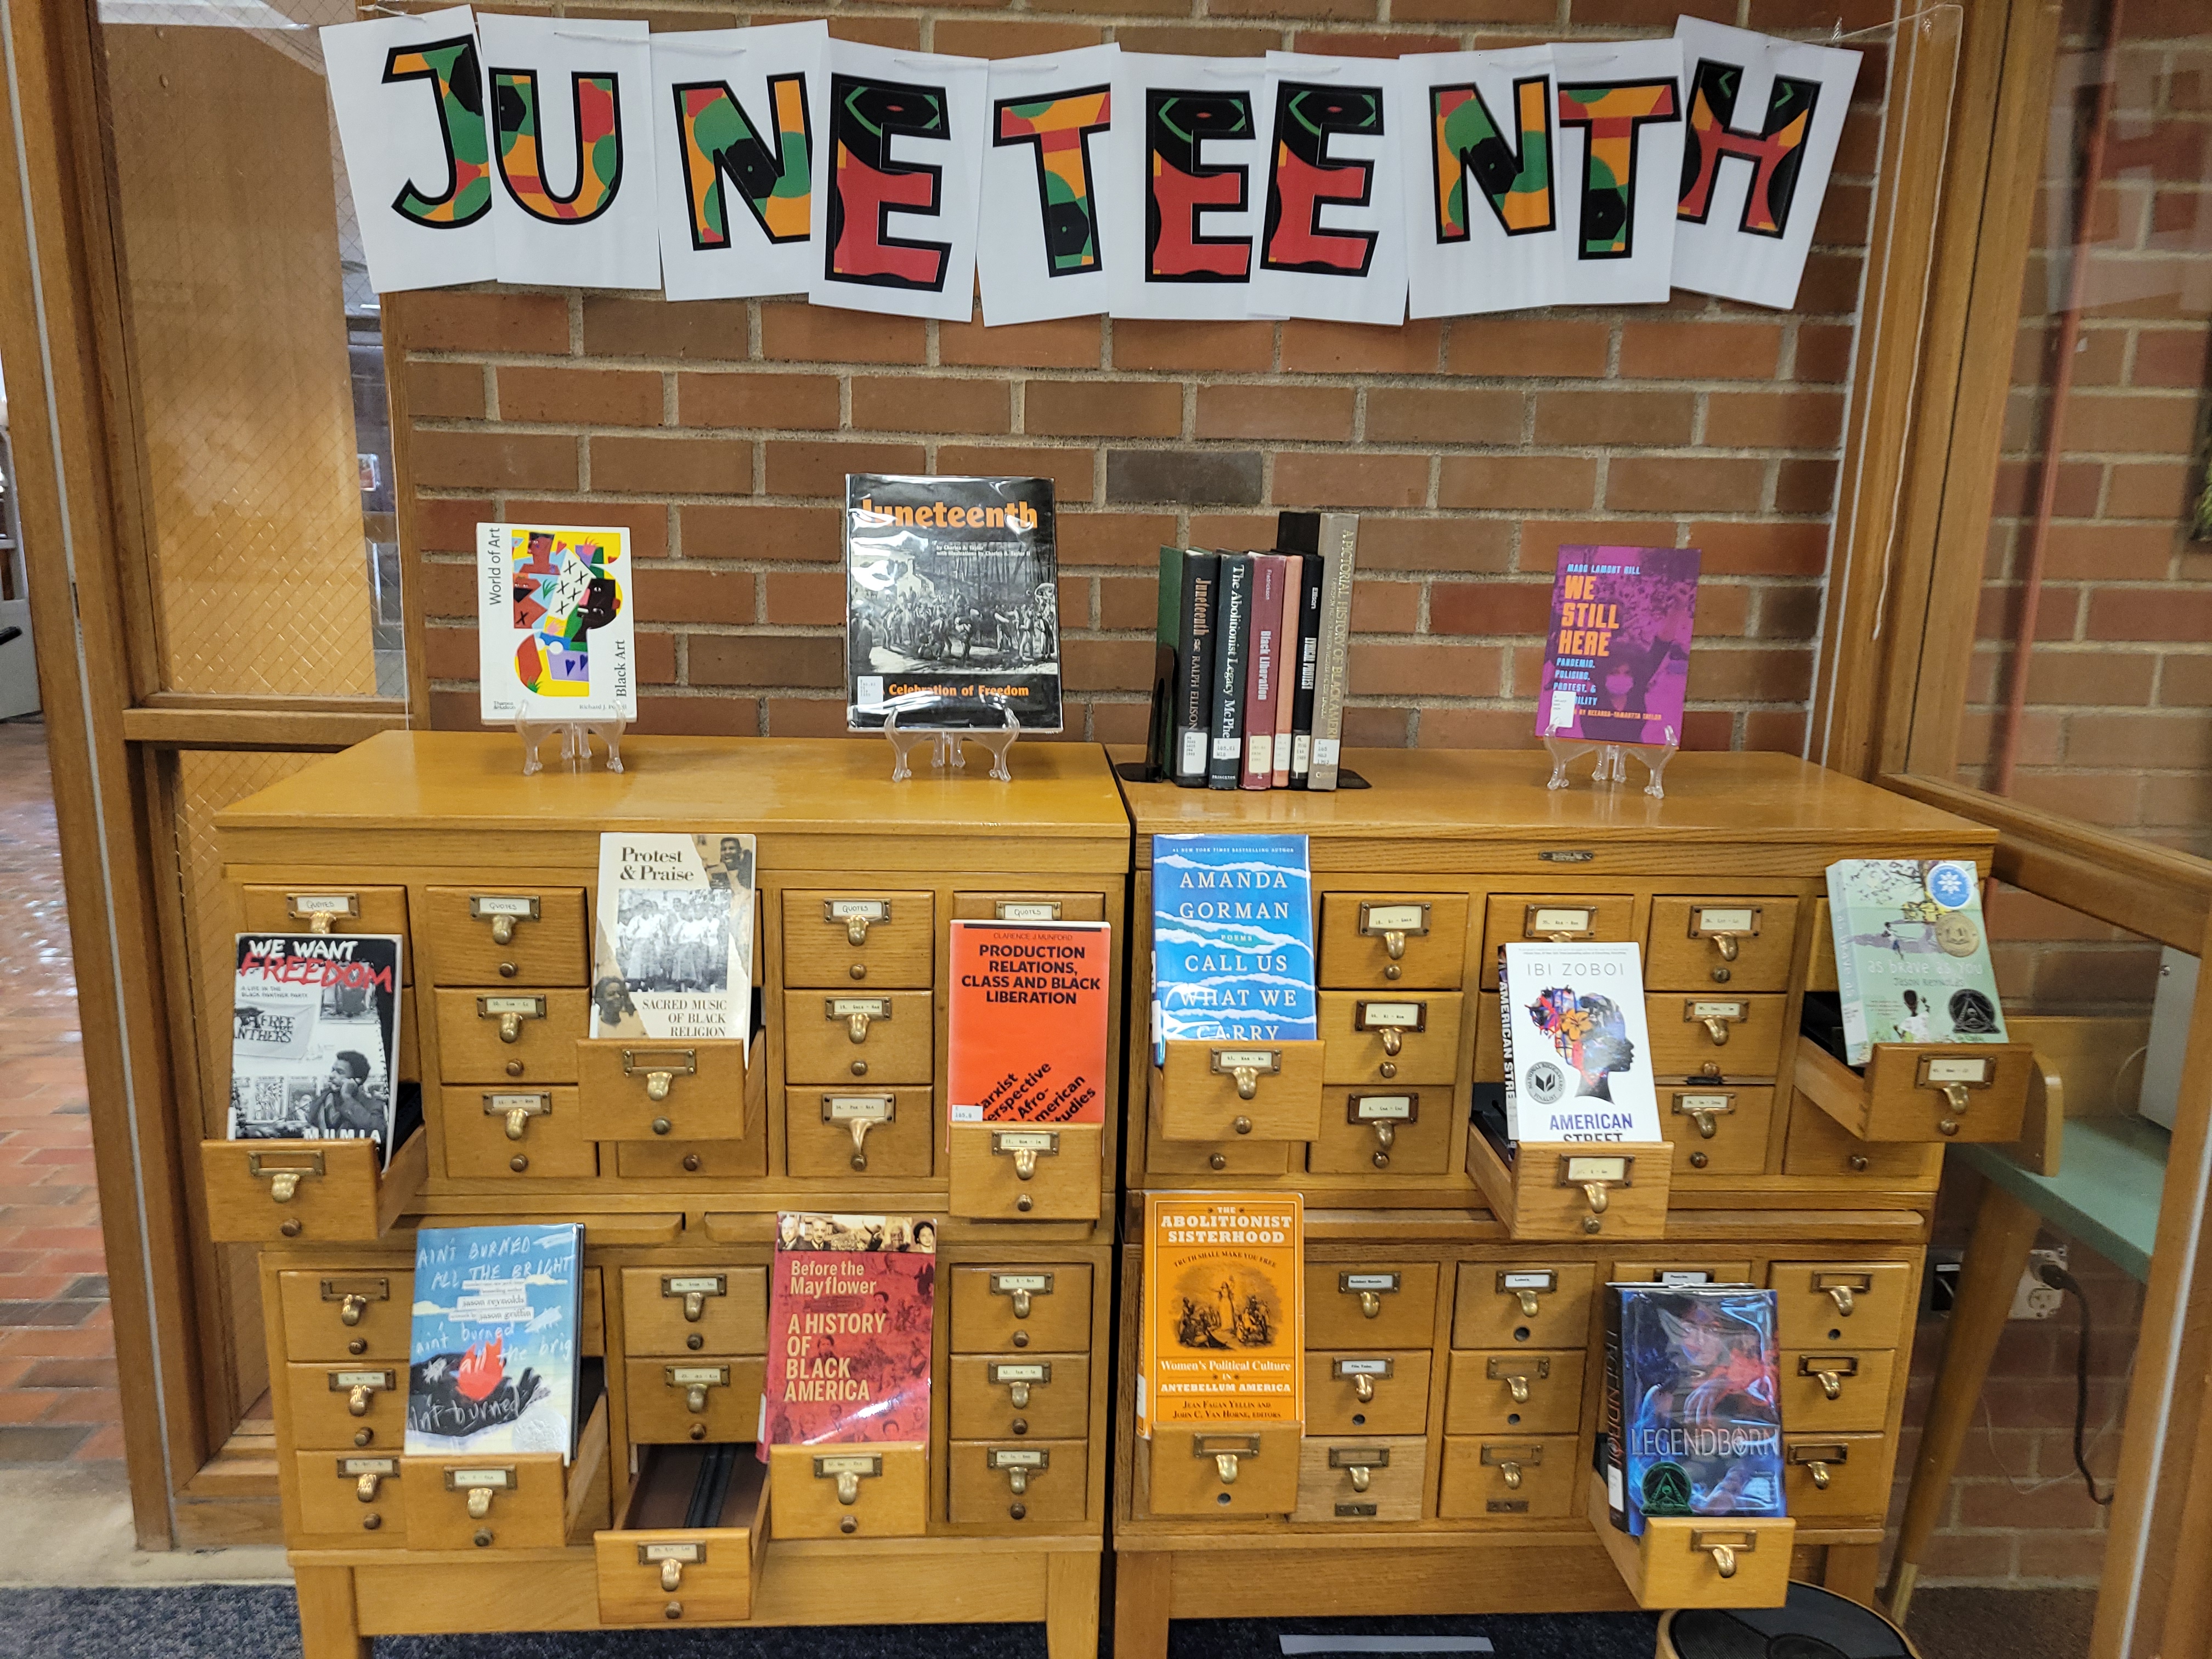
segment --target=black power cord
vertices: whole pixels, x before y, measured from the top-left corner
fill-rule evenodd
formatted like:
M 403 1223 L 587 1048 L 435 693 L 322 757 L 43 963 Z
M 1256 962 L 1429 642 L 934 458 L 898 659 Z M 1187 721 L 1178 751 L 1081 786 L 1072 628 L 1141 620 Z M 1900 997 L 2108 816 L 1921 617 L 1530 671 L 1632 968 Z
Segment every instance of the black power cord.
M 2039 1263 L 2038 1275 L 2047 1286 L 2073 1296 L 2077 1310 L 2077 1343 L 2075 1362 L 2077 1395 L 2073 1431 L 2073 1457 L 2093 1504 L 2108 1507 L 2113 1501 L 2114 1492 L 2100 1493 L 2086 1460 L 2085 1440 L 2088 1402 L 2089 1352 L 2092 1338 L 2092 1318 L 2089 1302 L 2078 1281 L 2064 1268 L 2051 1261 Z

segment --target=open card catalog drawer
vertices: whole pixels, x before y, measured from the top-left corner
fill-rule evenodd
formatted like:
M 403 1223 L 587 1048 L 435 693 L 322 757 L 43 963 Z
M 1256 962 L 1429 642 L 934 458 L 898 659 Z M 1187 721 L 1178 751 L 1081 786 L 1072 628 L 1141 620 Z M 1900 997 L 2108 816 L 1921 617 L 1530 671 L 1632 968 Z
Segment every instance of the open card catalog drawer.
M 1593 1474 L 1589 1483 L 1589 1519 L 1638 1606 L 1654 1610 L 1698 1607 L 1780 1607 L 1787 1598 L 1796 1520 L 1720 1516 L 1646 1517 L 1644 1533 L 1634 1537 L 1614 1528 L 1608 1516 L 1603 1479 Z
M 565 1466 L 558 1453 L 507 1453 L 403 1456 L 400 1484 L 410 1547 L 430 1550 L 558 1548 L 605 1527 L 610 1496 L 608 1406 L 602 1389 L 579 1437 L 574 1455 Z
M 1879 1142 L 2014 1142 L 2021 1139 L 2034 1060 L 2032 1045 L 2025 1042 L 1981 1044 L 1875 1043 L 1863 1073 L 1846 1066 L 1811 1036 L 1799 1035 L 1793 1079 L 1799 1091 L 1858 1139 Z
M 1326 1045 L 1318 1040 L 1237 1042 L 1177 1040 L 1166 1043 L 1165 1062 L 1158 1077 L 1162 1135 L 1175 1141 L 1314 1140 L 1320 1133 Z
M 600 1619 L 606 1625 L 736 1622 L 750 1619 L 769 1536 L 769 1471 L 750 1443 L 720 1446 L 659 1446 L 644 1448 L 627 1509 L 614 1528 L 594 1534 Z M 719 1505 L 697 1526 L 692 1507 L 702 1494 L 702 1477 L 717 1457 L 726 1464 Z
M 1613 1142 L 1547 1143 L 1522 1141 L 1511 1162 L 1477 1124 L 1468 1137 L 1467 1171 L 1484 1193 L 1489 1206 L 1514 1238 L 1523 1240 L 1579 1240 L 1599 1236 L 1618 1239 L 1659 1238 L 1664 1235 L 1673 1160 L 1672 1144 Z
M 215 1243 L 373 1243 L 390 1230 L 420 1189 L 428 1170 L 428 1132 L 419 1125 L 380 1170 L 375 1143 L 366 1139 L 325 1140 L 289 1139 L 202 1140 L 201 1155 L 210 1236 Z
M 744 1043 L 738 1039 L 661 1041 L 624 1038 L 584 1038 L 575 1042 L 580 1107 L 592 1139 L 605 1140 L 697 1140 L 743 1139 L 751 1118 Z

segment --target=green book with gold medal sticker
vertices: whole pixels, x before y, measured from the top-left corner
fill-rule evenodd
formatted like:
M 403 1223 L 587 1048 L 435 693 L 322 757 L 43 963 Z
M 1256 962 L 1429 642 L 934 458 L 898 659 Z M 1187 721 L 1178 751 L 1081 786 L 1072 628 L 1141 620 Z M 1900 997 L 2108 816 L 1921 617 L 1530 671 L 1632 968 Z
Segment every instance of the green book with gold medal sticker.
M 1989 946 L 1976 866 L 1966 860 L 1854 860 L 1837 862 L 1826 870 L 1848 1064 L 1863 1066 L 1881 1042 L 1998 1043 L 2008 1041 Z

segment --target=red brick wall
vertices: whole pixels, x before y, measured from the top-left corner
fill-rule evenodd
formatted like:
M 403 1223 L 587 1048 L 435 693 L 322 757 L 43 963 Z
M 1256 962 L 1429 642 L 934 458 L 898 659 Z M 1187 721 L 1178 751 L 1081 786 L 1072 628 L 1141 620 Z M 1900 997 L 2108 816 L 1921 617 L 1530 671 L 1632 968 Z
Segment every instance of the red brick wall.
M 394 379 L 418 502 L 409 536 L 429 617 L 427 662 L 437 725 L 477 724 L 471 526 L 485 516 L 627 523 L 635 532 L 646 730 L 808 735 L 842 732 L 842 603 L 836 508 L 847 471 L 1041 472 L 1057 483 L 1069 735 L 1118 742 L 1143 737 L 1158 544 L 1269 545 L 1279 507 L 1350 508 L 1364 514 L 1346 740 L 1449 747 L 1528 743 L 1551 574 L 1562 540 L 1700 545 L 1705 552 L 1686 735 L 1692 746 L 1798 749 L 1803 734 L 1879 124 L 1883 55 L 1870 52 L 1797 309 L 1786 315 L 1681 295 L 1668 306 L 1540 313 L 1380 329 L 1316 323 L 1112 323 L 1097 318 L 999 329 L 874 317 L 781 301 L 688 302 L 561 289 L 392 295 L 386 325 L 406 360 Z M 951 52 L 1010 56 L 1115 38 L 1132 48 L 1255 54 L 1273 47 L 1385 53 L 1671 32 L 1675 0 L 1027 0 L 1028 9 L 882 7 L 832 20 L 836 33 Z M 1825 35 L 1836 9 L 1808 0 L 1697 0 L 1684 9 L 1752 27 Z M 738 21 L 703 9 L 627 12 L 665 27 Z

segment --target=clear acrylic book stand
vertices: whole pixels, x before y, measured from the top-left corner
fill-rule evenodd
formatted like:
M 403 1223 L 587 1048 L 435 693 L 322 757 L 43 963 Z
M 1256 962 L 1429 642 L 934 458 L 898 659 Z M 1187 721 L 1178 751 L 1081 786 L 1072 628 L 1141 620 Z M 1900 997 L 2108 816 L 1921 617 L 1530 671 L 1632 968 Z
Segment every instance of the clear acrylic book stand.
M 1649 775 L 1643 793 L 1663 799 L 1662 774 L 1679 746 L 1674 744 L 1629 744 L 1606 743 L 1590 739 L 1547 737 L 1543 740 L 1554 764 L 1547 787 L 1555 790 L 1570 787 L 1566 769 L 1576 757 L 1594 749 L 1599 753 L 1596 767 L 1591 775 L 1593 784 L 1620 784 L 1628 781 L 1623 755 L 1634 753 L 1644 763 Z
M 997 715 L 1003 724 L 996 727 L 933 726 L 901 730 L 898 708 L 892 708 L 886 714 L 883 731 L 894 751 L 893 781 L 910 779 L 909 756 L 915 747 L 927 741 L 935 744 L 929 763 L 933 769 L 962 769 L 967 765 L 963 744 L 972 739 L 988 750 L 993 758 L 989 775 L 995 780 L 1012 782 L 1008 753 L 1020 734 L 1020 725 L 1012 710 L 1003 704 L 979 703 L 973 707 Z M 945 708 L 962 706 L 933 702 L 928 712 L 936 718 Z
M 523 746 L 522 775 L 532 776 L 544 769 L 539 751 L 547 739 L 557 732 L 561 738 L 560 758 L 563 770 L 572 773 L 589 769 L 592 739 L 596 735 L 606 750 L 605 770 L 619 773 L 623 770 L 618 744 L 628 723 L 622 720 L 572 721 L 516 720 L 514 724 Z

